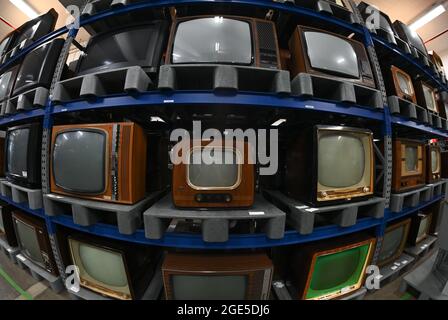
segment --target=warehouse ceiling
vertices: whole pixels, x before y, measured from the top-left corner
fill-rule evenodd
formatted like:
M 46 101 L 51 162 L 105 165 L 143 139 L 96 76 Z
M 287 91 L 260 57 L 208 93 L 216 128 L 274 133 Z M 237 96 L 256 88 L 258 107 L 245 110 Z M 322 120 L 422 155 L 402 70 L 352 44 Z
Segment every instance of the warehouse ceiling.
M 437 1 L 433 0 L 366 0 L 371 4 L 375 5 L 385 12 L 388 13 L 393 21 L 397 19 L 407 23 L 411 22 L 431 8 Z M 418 30 L 419 33 L 427 44 L 429 50 L 434 50 L 448 57 L 448 32 L 433 40 L 430 40 L 448 29 L 448 11 Z M 19 10 L 8 0 L 0 0 L 0 16 L 11 24 L 12 26 L 17 27 L 30 19 Z M 56 9 L 59 14 L 59 18 L 57 27 L 63 26 L 68 16 L 68 14 L 59 0 L 26 0 L 36 11 L 42 14 L 46 12 L 52 7 Z M 0 40 L 13 29 L 1 21 L 0 26 Z

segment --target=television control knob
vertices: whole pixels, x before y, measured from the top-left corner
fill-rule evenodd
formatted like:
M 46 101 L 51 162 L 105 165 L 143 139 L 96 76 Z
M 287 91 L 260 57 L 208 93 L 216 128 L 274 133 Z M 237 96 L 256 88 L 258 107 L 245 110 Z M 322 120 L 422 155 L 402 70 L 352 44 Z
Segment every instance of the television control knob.
M 225 197 L 225 201 L 228 203 L 230 203 L 232 199 L 230 195 L 228 195 Z
M 370 191 L 370 188 L 366 187 L 364 187 L 363 192 L 366 193 Z
M 197 195 L 196 198 L 197 203 L 198 202 L 202 202 L 203 198 L 202 195 Z
M 329 195 L 325 192 L 321 192 L 321 196 L 325 198 L 329 197 L 327 196 Z

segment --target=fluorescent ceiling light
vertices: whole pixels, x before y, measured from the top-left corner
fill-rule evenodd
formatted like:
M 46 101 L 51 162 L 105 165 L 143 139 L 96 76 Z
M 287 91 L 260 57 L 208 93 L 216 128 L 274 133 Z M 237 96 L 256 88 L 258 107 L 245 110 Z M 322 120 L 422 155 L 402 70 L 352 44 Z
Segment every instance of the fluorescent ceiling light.
M 414 31 L 415 31 L 422 27 L 442 14 L 446 11 L 446 7 L 442 4 L 435 7 L 429 11 L 410 25 L 410 29 Z
M 13 4 L 26 15 L 30 18 L 33 19 L 39 16 L 39 13 L 26 2 L 27 1 L 21 0 L 11 0 L 9 1 Z
M 280 119 L 278 120 L 271 125 L 271 126 L 276 127 L 278 127 L 279 126 L 287 121 L 286 119 Z

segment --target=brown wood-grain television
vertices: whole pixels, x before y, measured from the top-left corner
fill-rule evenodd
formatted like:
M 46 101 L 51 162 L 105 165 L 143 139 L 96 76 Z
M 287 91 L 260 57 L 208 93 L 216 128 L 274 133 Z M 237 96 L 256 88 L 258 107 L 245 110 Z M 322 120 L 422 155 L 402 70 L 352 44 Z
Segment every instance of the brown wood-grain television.
M 173 171 L 172 192 L 174 205 L 181 208 L 243 208 L 252 206 L 254 201 L 255 183 L 254 179 L 255 167 L 249 143 L 241 141 L 228 145 L 223 141 L 189 140 L 177 144 L 173 150 L 180 160 L 178 164 L 174 164 Z
M 391 66 L 391 72 L 394 86 L 394 90 L 397 96 L 401 98 L 409 101 L 417 104 L 417 100 L 413 84 L 412 79 L 407 73 L 395 66 Z
M 398 193 L 408 191 L 425 185 L 426 181 L 426 158 L 425 143 L 420 141 L 405 139 L 395 139 L 393 143 L 393 174 L 392 191 Z
M 166 57 L 166 64 L 197 64 L 202 63 L 233 64 L 274 69 L 281 69 L 280 55 L 275 24 L 271 21 L 246 17 L 225 15 L 219 16 L 203 15 L 178 18 L 173 21 Z
M 441 179 L 441 171 L 442 171 L 441 167 L 442 163 L 441 154 L 441 147 L 437 144 L 430 144 L 426 146 L 426 173 L 427 183 L 429 184 L 437 182 Z
M 268 300 L 269 298 L 271 284 L 273 273 L 273 265 L 270 259 L 264 254 L 208 254 L 168 253 L 164 261 L 162 268 L 166 299 L 169 300 Z
M 93 200 L 127 204 L 132 204 L 137 202 L 145 196 L 147 148 L 147 138 L 143 128 L 133 122 L 123 122 L 121 123 L 86 124 L 54 126 L 52 136 L 51 165 L 51 189 L 53 193 Z
M 345 81 L 352 82 L 376 89 L 376 84 L 369 58 L 365 47 L 362 43 L 350 38 L 320 29 L 302 26 L 297 26 L 289 42 L 289 48 L 291 56 L 289 66 L 292 78 L 301 73 L 308 73 L 317 75 L 328 76 Z

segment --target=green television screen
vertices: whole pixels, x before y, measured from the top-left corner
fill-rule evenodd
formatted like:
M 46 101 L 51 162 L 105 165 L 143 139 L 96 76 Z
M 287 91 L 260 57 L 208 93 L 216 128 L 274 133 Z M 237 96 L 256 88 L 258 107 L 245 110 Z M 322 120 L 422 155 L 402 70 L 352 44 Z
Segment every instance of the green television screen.
M 341 292 L 342 295 L 347 289 L 357 285 L 362 278 L 366 261 L 368 259 L 370 250 L 370 244 L 366 244 L 361 246 L 334 253 L 318 256 L 316 259 L 314 269 L 312 273 L 310 284 L 306 295 L 306 299 L 318 299 L 333 293 Z

